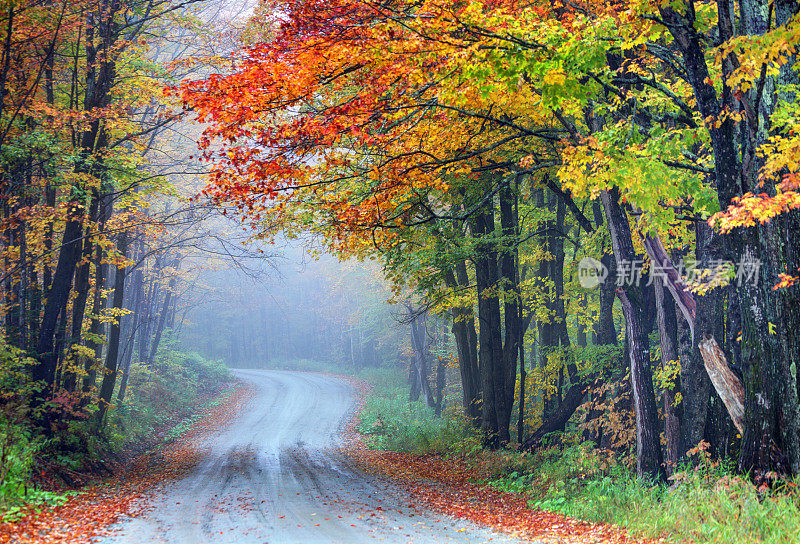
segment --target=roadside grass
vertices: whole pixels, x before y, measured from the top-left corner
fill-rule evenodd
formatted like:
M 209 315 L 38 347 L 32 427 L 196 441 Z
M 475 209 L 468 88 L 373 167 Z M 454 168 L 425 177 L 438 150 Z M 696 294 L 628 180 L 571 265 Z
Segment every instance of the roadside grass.
M 373 386 L 360 412 L 356 430 L 365 437 L 365 442 L 371 449 L 444 455 L 480 450 L 480 439 L 476 432 L 468 427 L 463 420 L 459 419 L 455 411 L 446 410 L 441 417 L 435 415 L 434 410 L 422 402 L 410 400 L 408 387 L 403 376 L 396 369 L 378 368 L 367 368 L 355 375 L 369 382 Z
M 409 402 L 407 383 L 395 369 L 363 370 L 357 374 L 374 385 L 364 402 L 356 428 L 369 448 L 454 458 L 475 470 L 476 483 L 503 491 L 528 496 L 531 507 L 587 521 L 612 524 L 627 529 L 633 536 L 699 544 L 797 544 L 800 540 L 800 494 L 795 482 L 775 482 L 771 489 L 757 488 L 747 478 L 712 460 L 702 448 L 696 453 L 692 463 L 681 467 L 669 484 L 658 484 L 636 477 L 634 471 L 612 452 L 600 450 L 576 436 L 565 436 L 560 446 L 551 446 L 532 453 L 503 450 L 495 452 L 483 450 L 480 435 L 458 417 L 458 402 L 439 419 L 423 402 Z
M 411 402 L 405 377 L 398 368 L 382 367 L 357 367 L 335 364 L 331 362 L 308 359 L 292 359 L 271 362 L 259 367 L 274 370 L 304 371 L 336 374 L 363 379 L 373 386 L 360 412 L 356 430 L 365 437 L 365 442 L 371 449 L 407 452 L 447 454 L 456 451 L 461 451 L 468 447 L 480 448 L 480 438 L 456 417 L 455 411 L 444 417 L 437 417 L 433 409 L 421 402 Z
M 151 443 L 154 435 L 167 429 L 167 436 L 176 434 L 181 426 L 189 427 L 202 409 L 219 396 L 220 389 L 230 384 L 231 376 L 227 367 L 220 361 L 210 361 L 195 353 L 186 353 L 170 349 L 161 349 L 153 366 L 137 364 L 131 366 L 127 395 L 123 402 L 116 401 L 109 413 L 104 435 L 101 439 L 109 443 L 114 452 L 133 445 Z M 102 449 L 102 444 L 96 444 L 97 449 Z
M 632 469 L 611 452 L 596 449 L 592 443 L 581 443 L 577 436 L 564 435 L 560 446 L 551 446 L 530 454 L 506 450 L 491 452 L 482 448 L 480 435 L 459 418 L 458 400 L 451 399 L 452 407 L 441 417 L 436 417 L 433 410 L 421 402 L 410 402 L 405 376 L 393 368 L 369 368 L 356 371 L 320 362 L 302 360 L 283 364 L 279 368 L 345 374 L 361 378 L 373 385 L 364 402 L 356 427 L 370 449 L 448 457 L 473 468 L 478 485 L 527 496 L 531 507 L 587 521 L 612 524 L 627 529 L 633 536 L 699 544 L 796 544 L 800 541 L 800 494 L 794 482 L 776 482 L 772 489 L 757 488 L 746 478 L 710 459 L 704 451 L 699 450 L 693 464 L 681 467 L 669 484 L 656 484 L 636 477 Z
M 614 524 L 628 529 L 633 535 L 652 538 L 666 537 L 675 542 L 730 544 L 785 544 L 796 543 L 800 534 L 800 499 L 792 482 L 779 485 L 773 490 L 758 489 L 746 479 L 733 473 L 730 469 L 701 456 L 696 465 L 681 467 L 670 485 L 657 484 L 637 478 L 630 468 L 617 461 L 613 454 L 596 450 L 590 442 L 558 448 L 551 447 L 532 454 L 511 454 L 507 473 L 485 482 L 489 486 L 505 491 L 530 495 L 530 506 L 583 520 Z

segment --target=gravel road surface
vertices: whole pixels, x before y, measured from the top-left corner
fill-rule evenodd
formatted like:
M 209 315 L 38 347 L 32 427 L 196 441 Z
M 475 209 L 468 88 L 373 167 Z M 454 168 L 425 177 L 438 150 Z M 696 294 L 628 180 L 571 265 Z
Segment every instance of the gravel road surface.
M 348 383 L 332 376 L 286 371 L 236 371 L 237 377 L 255 384 L 256 393 L 249 405 L 220 433 L 210 437 L 202 447 L 205 456 L 191 474 L 177 481 L 168 482 L 156 489 L 150 512 L 120 523 L 116 534 L 103 540 L 104 544 L 188 543 L 245 544 L 356 544 L 382 542 L 394 544 L 495 543 L 518 542 L 510 538 L 459 520 L 426 512 L 423 506 L 417 506 L 401 487 L 360 471 L 335 449 L 341 442 L 340 434 L 354 406 L 354 391 Z

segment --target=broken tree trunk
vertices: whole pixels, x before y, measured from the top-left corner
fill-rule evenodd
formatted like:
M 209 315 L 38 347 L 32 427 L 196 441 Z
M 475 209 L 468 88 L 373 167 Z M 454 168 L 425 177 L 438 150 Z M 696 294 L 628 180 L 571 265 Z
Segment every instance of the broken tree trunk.
M 703 357 L 705 368 L 715 389 L 722 400 L 735 426 L 739 432 L 743 432 L 745 391 L 742 384 L 738 377 L 730 370 L 724 353 L 712 336 L 706 334 L 699 344 L 699 349 Z

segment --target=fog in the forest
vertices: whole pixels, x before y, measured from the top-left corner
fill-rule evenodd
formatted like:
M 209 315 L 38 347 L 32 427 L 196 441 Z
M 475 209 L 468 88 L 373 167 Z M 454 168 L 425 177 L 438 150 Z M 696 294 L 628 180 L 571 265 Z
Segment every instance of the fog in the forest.
M 185 308 L 177 310 L 173 337 L 181 348 L 198 352 L 205 357 L 224 361 L 229 367 L 248 368 L 292 368 L 302 359 L 346 366 L 370 366 L 396 363 L 403 330 L 408 328 L 397 321 L 397 306 L 388 302 L 392 294 L 376 262 L 341 261 L 327 254 L 312 255 L 307 244 L 298 240 L 249 248 L 265 256 L 234 261 L 220 258 L 203 259 L 195 264 L 206 269 L 187 289 Z

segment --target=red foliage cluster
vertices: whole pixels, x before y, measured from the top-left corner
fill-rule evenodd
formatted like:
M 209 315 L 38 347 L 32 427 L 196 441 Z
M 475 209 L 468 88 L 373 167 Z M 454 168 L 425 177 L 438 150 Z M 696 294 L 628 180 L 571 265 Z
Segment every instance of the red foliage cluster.
M 113 532 L 109 527 L 122 518 L 139 515 L 148 508 L 147 501 L 154 486 L 181 477 L 195 466 L 201 454 L 197 446 L 200 437 L 224 428 L 226 424 L 252 396 L 252 388 L 242 383 L 226 401 L 206 411 L 193 427 L 180 438 L 153 452 L 146 453 L 108 479 L 86 487 L 81 493 L 69 498 L 64 504 L 38 512 L 35 507 L 30 507 L 23 517 L 13 522 L 0 523 L 0 544 L 11 543 L 19 544 L 36 543 L 80 544 L 93 542 L 96 538 Z

